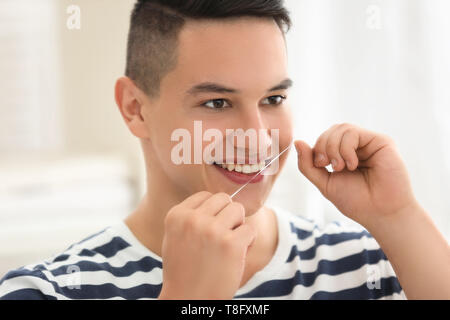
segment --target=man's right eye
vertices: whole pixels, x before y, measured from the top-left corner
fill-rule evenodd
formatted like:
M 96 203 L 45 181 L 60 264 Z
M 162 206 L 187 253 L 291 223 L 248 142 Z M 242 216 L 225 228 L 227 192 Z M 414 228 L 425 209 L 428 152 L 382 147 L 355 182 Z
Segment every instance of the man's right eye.
M 204 106 L 210 109 L 224 109 L 232 106 L 225 100 L 223 99 L 215 99 L 213 100 L 208 101 L 205 103 L 201 105 Z

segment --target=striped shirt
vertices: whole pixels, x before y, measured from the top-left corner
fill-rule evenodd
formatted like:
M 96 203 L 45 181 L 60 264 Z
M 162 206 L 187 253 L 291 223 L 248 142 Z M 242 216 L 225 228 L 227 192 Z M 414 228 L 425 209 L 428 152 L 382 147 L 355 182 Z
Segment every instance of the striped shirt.
M 273 208 L 277 218 L 278 230 L 278 243 L 273 257 L 265 267 L 254 274 L 235 294 L 234 299 L 406 299 L 391 265 L 373 237 L 363 228 L 343 226 L 337 223 L 331 223 L 322 228 L 310 221 L 278 208 Z M 27 265 L 7 273 L 0 281 L 0 299 L 154 299 L 158 297 L 162 286 L 162 259 L 139 242 L 124 222 L 120 222 L 71 246 L 65 251 L 39 263 Z

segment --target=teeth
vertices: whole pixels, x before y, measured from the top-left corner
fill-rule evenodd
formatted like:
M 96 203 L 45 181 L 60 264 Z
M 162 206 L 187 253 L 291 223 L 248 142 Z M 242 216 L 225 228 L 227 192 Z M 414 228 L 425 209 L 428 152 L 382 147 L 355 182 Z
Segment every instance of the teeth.
M 264 161 L 262 161 L 259 165 L 259 170 L 262 170 L 265 166 L 266 165 Z
M 265 161 L 261 161 L 260 163 L 256 164 L 248 165 L 250 164 L 236 164 L 232 163 L 228 164 L 219 164 L 222 168 L 226 169 L 229 171 L 235 171 L 241 173 L 241 172 L 247 174 L 259 172 L 265 165 Z
M 251 173 L 251 168 L 253 168 L 249 165 L 243 165 L 242 168 L 242 172 L 247 174 L 250 173 Z

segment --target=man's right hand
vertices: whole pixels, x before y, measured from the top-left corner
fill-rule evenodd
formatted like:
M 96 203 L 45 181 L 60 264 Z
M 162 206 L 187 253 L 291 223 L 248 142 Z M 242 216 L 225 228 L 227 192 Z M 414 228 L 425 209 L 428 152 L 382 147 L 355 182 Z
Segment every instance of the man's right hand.
M 228 194 L 224 193 L 212 194 L 205 191 L 194 194 L 170 210 L 165 219 L 165 229 L 162 247 L 163 271 L 163 284 L 159 299 L 232 299 L 239 288 L 243 275 L 247 250 L 256 237 L 256 230 L 251 226 L 245 223 L 245 208 L 239 203 L 233 202 Z

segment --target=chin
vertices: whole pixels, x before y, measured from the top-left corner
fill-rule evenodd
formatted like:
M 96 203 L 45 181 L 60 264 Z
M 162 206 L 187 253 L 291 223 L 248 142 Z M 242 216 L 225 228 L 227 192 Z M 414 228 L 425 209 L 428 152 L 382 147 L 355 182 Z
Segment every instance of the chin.
M 248 201 L 240 201 L 238 198 L 236 201 L 241 203 L 244 206 L 245 210 L 245 216 L 248 217 L 253 215 L 264 206 L 264 201 L 255 201 L 255 199 Z
M 257 184 L 257 185 L 247 185 L 248 190 L 243 190 L 233 198 L 233 201 L 240 203 L 244 206 L 246 218 L 254 214 L 264 206 L 272 188 L 273 183 L 272 185 L 271 181 L 265 181 L 267 182 L 261 185 Z
M 245 216 L 248 217 L 252 216 L 253 215 L 259 210 L 260 210 L 262 206 L 252 206 L 250 207 L 246 205 L 244 205 L 245 209 Z

